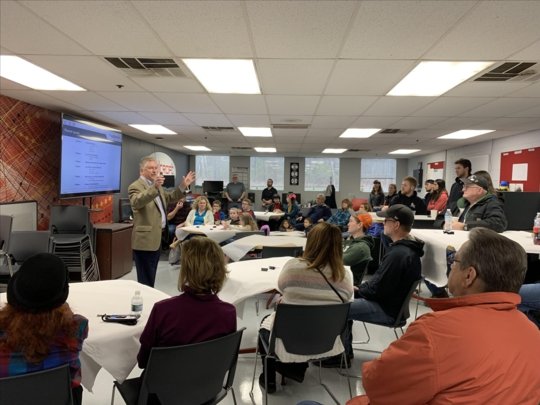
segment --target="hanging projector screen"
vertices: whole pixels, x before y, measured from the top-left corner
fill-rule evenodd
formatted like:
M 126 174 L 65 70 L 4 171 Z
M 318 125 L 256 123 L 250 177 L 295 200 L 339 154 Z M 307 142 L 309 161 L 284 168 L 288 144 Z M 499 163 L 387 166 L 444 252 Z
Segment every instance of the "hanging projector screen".
M 62 114 L 62 121 L 60 178 L 60 198 L 70 198 L 90 196 L 103 194 L 120 193 L 122 151 L 122 132 L 84 119 Z

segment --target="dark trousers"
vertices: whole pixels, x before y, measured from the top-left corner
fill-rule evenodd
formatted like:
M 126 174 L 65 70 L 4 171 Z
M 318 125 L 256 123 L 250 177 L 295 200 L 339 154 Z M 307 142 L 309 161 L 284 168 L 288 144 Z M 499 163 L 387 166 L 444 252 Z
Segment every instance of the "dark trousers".
M 79 387 L 72 388 L 72 391 L 73 405 L 80 405 L 82 404 L 82 400 L 83 390 L 82 386 L 77 386 Z
M 133 250 L 133 260 L 134 258 L 137 274 L 137 279 L 139 283 L 152 287 L 154 287 L 157 268 L 160 256 L 160 251 L 159 249 L 156 251 L 151 251 Z

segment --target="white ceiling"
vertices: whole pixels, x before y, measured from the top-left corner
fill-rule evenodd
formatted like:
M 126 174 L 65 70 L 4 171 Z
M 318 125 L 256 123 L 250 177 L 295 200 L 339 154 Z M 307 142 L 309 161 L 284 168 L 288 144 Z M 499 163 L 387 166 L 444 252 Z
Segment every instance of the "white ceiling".
M 276 146 L 279 154 L 287 156 L 317 155 L 326 147 L 362 149 L 370 152 L 346 152 L 343 157 L 385 155 L 396 148 L 419 148 L 417 155 L 540 129 L 540 82 L 466 82 L 440 97 L 389 97 L 384 95 L 421 60 L 524 61 L 540 63 L 540 1 L 155 1 L 20 1 L 0 0 L 0 53 L 18 55 L 85 88 L 87 93 L 35 91 L 0 78 L 0 94 L 58 111 L 70 112 L 107 123 L 134 137 L 189 153 L 182 145 L 205 145 L 217 153 L 248 155 L 255 151 L 235 151 L 232 147 Z M 180 61 L 188 57 L 217 58 L 250 58 L 254 60 L 263 95 L 240 95 L 208 94 Z M 133 77 L 105 62 L 104 57 L 174 58 L 181 66 L 188 77 Z M 244 138 L 236 126 L 267 126 L 271 124 L 309 124 L 309 129 L 274 129 L 272 138 Z M 398 134 L 377 134 L 368 139 L 340 139 L 339 135 L 348 127 L 399 128 Z M 494 133 L 464 141 L 438 141 L 437 137 L 459 129 L 496 129 Z M 160 140 L 129 127 L 127 123 L 164 125 L 179 133 Z M 205 130 L 200 126 L 227 126 L 236 129 L 219 132 Z

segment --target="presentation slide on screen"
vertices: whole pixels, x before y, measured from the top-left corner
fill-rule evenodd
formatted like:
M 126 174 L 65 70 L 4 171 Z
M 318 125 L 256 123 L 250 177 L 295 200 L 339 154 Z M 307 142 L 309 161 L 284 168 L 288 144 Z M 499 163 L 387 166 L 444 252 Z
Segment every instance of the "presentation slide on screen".
M 64 120 L 63 124 L 62 139 L 61 178 L 61 194 L 96 193 L 116 190 L 120 189 L 121 155 L 121 133 L 108 131 L 97 128 L 77 122 Z

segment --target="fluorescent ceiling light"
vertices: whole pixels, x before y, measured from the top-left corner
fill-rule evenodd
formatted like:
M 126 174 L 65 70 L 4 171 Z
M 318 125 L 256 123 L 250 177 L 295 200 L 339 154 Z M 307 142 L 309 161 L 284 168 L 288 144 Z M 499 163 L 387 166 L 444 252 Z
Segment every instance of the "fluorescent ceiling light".
M 129 124 L 129 127 L 130 126 L 141 131 L 149 134 L 162 135 L 176 135 L 177 133 L 161 125 L 153 125 L 133 124 Z
M 343 138 L 368 138 L 381 130 L 380 128 L 350 128 L 346 130 L 338 137 Z
M 456 62 L 434 61 L 424 61 L 419 64 L 392 89 L 387 95 L 390 96 L 440 96 L 459 84 L 494 64 L 494 62 Z
M 254 147 L 255 151 L 265 153 L 263 152 L 270 153 L 276 153 L 276 148 L 272 147 Z
M 190 150 L 195 151 L 210 151 L 212 150 L 204 146 L 190 146 L 184 145 L 184 147 Z
M 400 149 L 396 150 L 388 153 L 391 154 L 411 154 L 420 151 L 420 149 Z
M 260 87 L 253 61 L 248 59 L 243 60 L 227 59 L 182 59 L 187 66 L 209 93 L 244 94 L 261 94 Z
M 85 91 L 87 90 L 54 74 L 17 56 L 11 55 L 0 55 L 0 76 L 30 88 L 38 90 L 71 91 Z
M 270 128 L 266 127 L 238 127 L 238 129 L 244 136 L 249 137 L 272 137 L 272 133 Z
M 343 153 L 348 150 L 347 149 L 331 148 L 327 148 L 323 150 L 322 153 L 333 154 L 338 154 Z
M 461 130 L 454 132 L 448 134 L 443 136 L 438 137 L 438 139 L 466 139 L 478 136 L 496 131 L 494 130 L 490 130 L 484 129 L 486 130 Z

